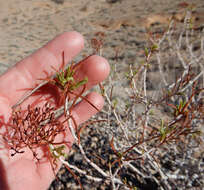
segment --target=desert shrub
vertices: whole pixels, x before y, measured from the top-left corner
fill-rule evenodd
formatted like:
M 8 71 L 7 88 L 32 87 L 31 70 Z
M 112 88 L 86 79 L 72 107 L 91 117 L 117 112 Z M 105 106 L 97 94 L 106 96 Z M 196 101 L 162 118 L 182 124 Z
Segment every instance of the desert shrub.
M 81 153 L 89 158 L 86 165 L 83 160 L 79 164 L 74 162 L 74 156 L 70 156 L 69 161 L 74 165 L 70 166 L 81 176 L 85 175 L 90 180 L 98 183 L 93 184 L 83 180 L 83 184 L 90 184 L 87 188 L 90 187 L 102 189 L 106 187 L 113 189 L 184 189 L 200 187 L 203 185 L 201 181 L 202 176 L 199 171 L 201 171 L 202 153 L 195 157 L 196 152 L 202 150 L 203 139 L 202 135 L 203 131 L 202 127 L 203 123 L 203 81 L 204 76 L 203 61 L 203 36 L 201 32 L 202 28 L 194 28 L 191 16 L 191 12 L 187 10 L 184 22 L 179 24 L 173 19 L 170 21 L 168 27 L 162 32 L 147 32 L 148 38 L 143 53 L 143 59 L 139 62 L 129 64 L 127 70 L 122 72 L 116 69 L 119 62 L 117 49 L 115 58 L 112 64 L 112 70 L 109 79 L 99 86 L 99 90 L 106 100 L 105 106 L 102 112 L 94 118 L 107 121 L 104 123 L 97 123 L 88 126 L 88 134 L 97 138 L 98 140 L 96 144 L 90 136 L 87 140 L 87 135 L 82 135 L 81 140 L 84 149 Z M 99 37 L 92 40 L 94 48 L 100 54 L 102 51 L 103 40 L 99 32 Z M 93 171 L 88 169 L 91 165 L 94 169 Z M 189 172 L 193 167 L 195 172 Z M 198 159 L 197 163 L 191 161 Z M 97 145 L 100 141 L 101 145 Z M 76 146 L 76 150 L 80 150 Z M 89 145 L 93 147 L 87 147 Z

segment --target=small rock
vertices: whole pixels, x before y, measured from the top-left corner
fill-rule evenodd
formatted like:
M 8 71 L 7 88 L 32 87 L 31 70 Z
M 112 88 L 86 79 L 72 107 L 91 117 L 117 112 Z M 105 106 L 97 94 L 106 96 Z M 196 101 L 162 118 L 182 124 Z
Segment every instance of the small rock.
M 108 4 L 109 3 L 111 4 L 114 3 L 121 2 L 123 0 L 106 0 Z
M 64 0 L 50 0 L 56 3 L 57 4 L 63 4 L 64 2 Z

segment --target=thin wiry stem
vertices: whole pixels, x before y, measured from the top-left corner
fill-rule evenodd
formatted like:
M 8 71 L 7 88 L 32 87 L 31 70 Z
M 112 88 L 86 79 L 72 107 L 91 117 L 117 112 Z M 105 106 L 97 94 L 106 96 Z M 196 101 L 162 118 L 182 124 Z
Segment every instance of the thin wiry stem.
M 43 86 L 49 83 L 47 82 L 49 81 L 45 81 L 39 84 L 39 85 L 29 92 L 24 95 L 16 104 L 12 106 L 12 110 L 13 109 L 20 105 L 21 104 L 33 94 L 39 89 Z

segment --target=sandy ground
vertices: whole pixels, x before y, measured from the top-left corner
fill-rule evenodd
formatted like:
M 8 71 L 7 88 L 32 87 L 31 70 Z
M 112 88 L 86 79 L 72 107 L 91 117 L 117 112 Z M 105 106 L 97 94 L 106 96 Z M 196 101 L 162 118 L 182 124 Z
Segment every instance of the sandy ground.
M 132 53 L 133 60 L 134 62 L 134 53 L 138 48 L 138 43 L 144 39 L 144 26 L 148 17 L 160 13 L 167 15 L 181 10 L 178 4 L 184 1 L 179 0 L 151 0 L 153 1 L 145 0 L 120 0 L 116 1 L 106 0 L 65 0 L 63 4 L 57 3 L 50 0 L 44 0 L 40 1 L 36 0 L 32 0 L 28 1 L 24 0 L 11 0 L 7 1 L 2 1 L 0 7 L 0 37 L 0 64 L 11 66 L 43 45 L 57 35 L 65 31 L 75 30 L 83 34 L 88 42 L 95 32 L 100 31 L 105 31 L 107 36 L 107 47 L 116 46 L 123 48 Z M 204 5 L 202 1 L 196 0 L 192 2 L 197 5 L 198 9 L 202 9 Z M 1 72 L 7 69 L 5 68 L 1 67 Z
M 141 50 L 143 50 L 145 45 L 145 32 L 148 27 L 156 23 L 163 25 L 167 25 L 169 18 L 173 15 L 177 14 L 178 18 L 182 20 L 182 12 L 185 8 L 184 0 L 107 0 L 52 0 L 20 0 L 0 1 L 0 73 L 4 72 L 10 67 L 39 48 L 57 35 L 65 31 L 75 30 L 84 35 L 86 48 L 77 59 L 78 61 L 83 54 L 93 53 L 90 47 L 90 41 L 96 32 L 101 31 L 105 33 L 106 39 L 104 46 L 104 55 L 111 64 L 114 56 L 114 49 L 117 48 L 121 50 L 121 61 L 118 65 L 119 72 L 125 69 L 127 63 L 134 63 L 140 59 L 141 55 Z M 204 0 L 198 0 L 190 1 L 185 2 L 194 3 L 199 11 L 198 18 L 198 26 L 200 26 L 204 20 Z

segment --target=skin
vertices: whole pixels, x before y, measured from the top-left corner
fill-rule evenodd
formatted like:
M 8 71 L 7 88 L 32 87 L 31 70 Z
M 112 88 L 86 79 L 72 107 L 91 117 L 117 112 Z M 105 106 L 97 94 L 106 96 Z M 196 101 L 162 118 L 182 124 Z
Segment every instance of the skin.
M 4 74 L 0 78 L 0 115 L 3 115 L 5 120 L 8 120 L 12 111 L 12 106 L 24 95 L 25 91 L 19 89 L 33 88 L 37 82 L 39 84 L 39 78 L 46 78 L 44 70 L 48 73 L 53 73 L 52 65 L 57 70 L 62 62 L 62 53 L 64 50 L 65 58 L 65 63 L 70 61 L 84 48 L 84 41 L 82 36 L 76 32 L 67 32 L 58 36 L 47 44 L 28 57 L 18 63 Z M 0 135 L 0 190 L 20 190 L 24 189 L 37 190 L 44 190 L 48 188 L 54 177 L 50 164 L 48 161 L 38 164 L 33 160 L 33 156 L 30 150 L 26 149 L 24 154 L 17 154 L 11 158 L 10 152 L 2 146 L 2 138 Z M 76 76 L 82 79 L 86 76 L 89 78 L 86 90 L 89 89 L 103 80 L 108 76 L 110 68 L 108 62 L 103 58 L 92 54 L 88 59 L 84 60 Z M 97 112 L 95 108 L 85 101 L 83 100 L 74 107 L 72 114 L 78 124 L 83 123 Z M 87 99 L 99 109 L 103 108 L 104 101 L 100 94 L 92 92 L 87 95 Z M 70 147 L 73 142 L 73 138 L 68 129 L 66 139 L 68 139 L 70 143 Z M 34 100 L 34 97 L 25 102 L 23 106 L 27 106 L 30 102 Z M 0 132 L 4 129 L 0 128 Z

